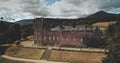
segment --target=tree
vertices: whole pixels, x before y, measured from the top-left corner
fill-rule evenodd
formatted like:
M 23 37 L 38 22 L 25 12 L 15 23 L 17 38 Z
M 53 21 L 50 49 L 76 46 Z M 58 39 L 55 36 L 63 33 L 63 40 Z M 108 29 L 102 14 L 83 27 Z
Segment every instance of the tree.
M 1 17 L 0 17 L 1 20 L 0 21 L 1 21 L 5 18 Z
M 109 27 L 108 28 L 109 31 L 107 32 L 110 34 L 106 34 L 108 38 L 108 40 L 107 44 L 108 44 L 106 48 L 106 49 L 110 51 L 106 53 L 107 55 L 107 56 L 103 61 L 103 63 L 120 63 L 120 27 L 119 29 L 120 25 L 120 22 L 115 23 L 117 24 L 112 25 Z M 112 31 L 112 29 L 113 29 L 113 30 Z M 111 34 L 113 35 L 110 35 Z
M 0 44 L 4 43 L 6 41 L 6 37 L 5 37 L 8 32 L 8 28 L 4 22 L 1 20 L 4 18 L 1 18 L 0 25 Z M 9 25 L 8 24 L 8 26 L 9 26 Z
M 9 44 L 9 43 L 13 43 L 14 41 L 19 40 L 21 39 L 21 35 L 23 35 L 21 34 L 21 30 L 23 30 L 21 29 L 21 25 L 20 24 L 16 24 L 16 23 L 9 23 L 10 22 L 0 21 L 0 44 L 6 44 L 6 43 Z M 27 34 L 27 32 L 28 32 L 28 34 L 31 34 L 32 32 L 31 32 L 31 28 L 29 27 L 29 29 L 27 30 L 27 32 L 25 32 Z M 32 26 L 31 24 L 30 26 Z M 28 31 L 29 31 L 29 32 Z
M 109 46 L 108 44 L 107 49 L 110 51 L 106 53 L 107 55 L 107 59 L 106 57 L 103 61 L 103 63 L 120 63 L 120 37 L 115 37 L 111 39 L 109 39 L 108 43 L 109 41 Z
M 8 35 L 9 39 L 8 37 L 8 42 L 13 42 L 17 40 L 20 40 L 21 38 L 21 25 L 19 24 L 11 24 L 9 27 L 9 37 Z
M 109 25 L 105 33 L 105 36 L 106 38 L 111 37 L 114 35 L 114 31 L 115 31 L 114 25 Z
M 93 37 L 88 39 L 86 39 L 90 41 L 86 42 L 86 46 L 88 47 L 101 48 L 105 46 L 106 44 L 106 40 L 103 38 L 99 38 Z
M 99 36 L 102 36 L 103 35 L 102 31 L 101 31 L 99 26 L 96 26 L 95 30 L 95 34 Z
M 27 37 L 28 36 L 33 35 L 33 30 L 34 32 L 33 28 L 33 24 L 29 24 L 25 25 L 22 25 L 21 32 L 22 39 L 26 39 Z

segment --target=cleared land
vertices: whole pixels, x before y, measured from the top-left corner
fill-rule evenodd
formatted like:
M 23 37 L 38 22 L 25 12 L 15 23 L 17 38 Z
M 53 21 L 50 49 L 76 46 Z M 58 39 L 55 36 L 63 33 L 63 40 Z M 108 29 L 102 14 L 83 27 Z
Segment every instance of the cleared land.
M 45 51 L 44 49 L 39 49 L 31 48 L 17 47 L 12 47 L 14 46 L 10 47 L 6 52 L 6 55 L 14 57 L 22 58 L 35 59 L 40 59 Z
M 55 61 L 64 61 L 71 62 L 75 63 L 73 62 L 84 63 L 100 63 L 103 58 L 105 57 L 105 54 L 101 53 L 96 53 L 82 52 L 78 52 L 66 51 L 62 51 L 52 50 L 51 55 L 50 55 L 48 60 Z
M 115 24 L 117 22 L 115 21 L 111 22 L 98 22 L 93 24 L 92 27 L 95 28 L 97 26 L 101 27 L 100 28 L 100 30 L 105 31 L 107 27 L 111 24 Z

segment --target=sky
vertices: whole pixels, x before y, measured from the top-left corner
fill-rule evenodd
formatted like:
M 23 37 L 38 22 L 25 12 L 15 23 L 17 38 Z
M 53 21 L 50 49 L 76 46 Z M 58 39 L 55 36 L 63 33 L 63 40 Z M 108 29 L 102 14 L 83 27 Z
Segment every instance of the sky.
M 69 18 L 67 19 L 71 18 L 75 19 L 76 18 L 81 18 L 86 17 L 91 14 L 92 14 L 101 10 L 111 13 L 120 14 L 120 0 L 0 0 L 0 17 L 4 17 L 4 19 L 2 20 L 13 22 L 24 19 L 30 19 L 38 17 L 42 17 L 55 18 Z

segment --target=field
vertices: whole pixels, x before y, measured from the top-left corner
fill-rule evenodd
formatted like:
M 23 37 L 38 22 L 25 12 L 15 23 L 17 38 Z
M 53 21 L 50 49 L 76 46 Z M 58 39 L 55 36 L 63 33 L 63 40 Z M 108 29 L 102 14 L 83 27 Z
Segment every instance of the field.
M 66 51 L 62 51 L 52 50 L 51 54 L 49 58 L 49 60 L 56 61 L 65 61 L 73 63 L 77 62 L 75 63 L 100 63 L 103 57 L 104 59 L 105 55 L 106 54 L 100 53 L 96 53 L 82 52 L 78 52 Z
M 33 63 L 31 62 L 26 62 L 16 61 L 10 60 L 3 58 L 0 57 L 0 63 Z
M 100 28 L 100 30 L 105 31 L 107 27 L 111 24 L 117 23 L 114 21 L 112 22 L 98 22 L 93 24 L 92 27 L 95 28 L 97 26 L 101 27 Z
M 20 58 L 34 59 L 40 59 L 43 54 L 45 51 L 44 49 L 39 49 L 31 48 L 17 47 L 11 47 L 6 51 L 6 55 Z

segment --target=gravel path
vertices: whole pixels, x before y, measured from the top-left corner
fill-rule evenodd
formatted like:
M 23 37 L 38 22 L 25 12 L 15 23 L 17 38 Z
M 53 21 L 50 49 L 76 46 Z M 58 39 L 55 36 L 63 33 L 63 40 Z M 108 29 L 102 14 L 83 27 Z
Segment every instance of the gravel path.
M 23 61 L 28 62 L 41 63 L 69 63 L 67 62 L 56 62 L 44 60 L 36 60 L 30 59 L 18 58 L 8 56 L 4 55 L 0 56 L 2 57 L 10 60 Z

